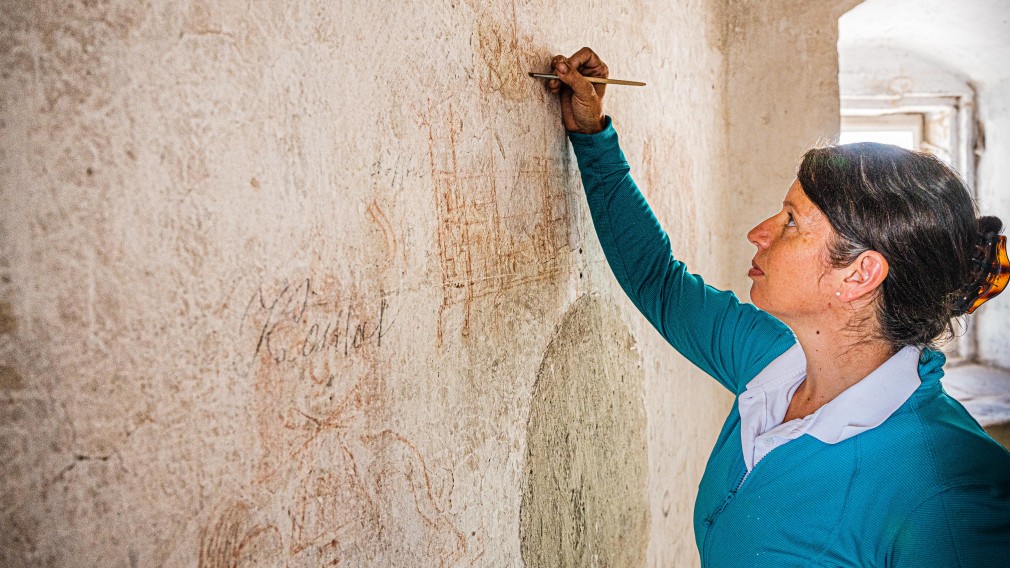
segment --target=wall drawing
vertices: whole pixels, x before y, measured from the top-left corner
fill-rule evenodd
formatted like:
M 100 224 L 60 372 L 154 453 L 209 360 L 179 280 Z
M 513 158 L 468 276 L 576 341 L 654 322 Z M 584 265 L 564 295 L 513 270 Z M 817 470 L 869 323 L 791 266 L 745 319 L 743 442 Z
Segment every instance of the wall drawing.
M 419 114 L 419 124 L 428 131 L 430 165 L 437 217 L 437 246 L 444 298 L 440 310 L 439 343 L 442 337 L 442 314 L 451 306 L 462 304 L 465 312 L 461 334 L 470 334 L 470 305 L 477 298 L 551 279 L 566 267 L 564 251 L 570 246 L 570 210 L 566 163 L 548 151 L 546 139 L 542 143 L 543 147 L 520 159 L 518 164 L 497 145 L 494 133 L 488 130 L 473 133 L 468 130 L 462 117 L 449 105 L 443 116 L 435 117 L 433 112 Z M 468 141 L 467 147 L 479 148 L 476 154 L 459 150 L 464 136 Z
M 450 494 L 434 491 L 429 461 L 408 436 L 388 426 L 391 411 L 385 378 L 390 371 L 383 357 L 383 339 L 396 332 L 396 296 L 340 284 L 333 279 L 308 277 L 262 286 L 250 295 L 238 328 L 240 343 L 249 349 L 253 390 L 251 407 L 258 441 L 254 474 L 247 490 L 220 503 L 201 533 L 201 568 L 274 565 L 411 565 L 413 558 L 441 558 L 444 566 L 458 565 L 481 555 L 480 540 L 466 537 L 446 508 Z

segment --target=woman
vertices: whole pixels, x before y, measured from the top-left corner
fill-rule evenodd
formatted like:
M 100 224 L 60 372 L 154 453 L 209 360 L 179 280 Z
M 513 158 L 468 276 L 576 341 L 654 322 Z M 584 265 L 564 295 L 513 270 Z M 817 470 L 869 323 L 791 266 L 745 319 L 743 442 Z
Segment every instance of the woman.
M 930 346 L 950 325 L 950 318 L 970 311 L 1004 287 L 1010 270 L 999 218 L 976 218 L 975 206 L 958 177 L 934 157 L 880 144 L 857 144 L 809 150 L 781 210 L 751 230 L 747 237 L 757 248 L 750 272 L 752 305 L 739 302 L 733 294 L 711 288 L 672 257 L 668 239 L 632 180 L 610 119 L 602 113 L 603 85 L 590 84 L 584 76 L 607 77 L 607 66 L 587 47 L 568 58 L 556 56 L 551 64 L 561 80 L 548 82 L 548 89 L 560 96 L 563 122 L 576 153 L 596 231 L 613 272 L 636 306 L 676 349 L 738 396 L 722 429 L 701 482 L 695 509 L 695 532 L 703 566 L 907 566 L 911 567 L 1010 566 L 1010 457 L 940 386 L 944 356 Z

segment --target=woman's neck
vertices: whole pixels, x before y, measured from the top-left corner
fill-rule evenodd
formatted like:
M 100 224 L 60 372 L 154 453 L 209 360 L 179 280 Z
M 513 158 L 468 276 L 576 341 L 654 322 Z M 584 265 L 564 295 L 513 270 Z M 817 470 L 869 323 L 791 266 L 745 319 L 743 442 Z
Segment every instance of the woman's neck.
M 807 363 L 807 377 L 794 394 L 783 422 L 811 414 L 832 400 L 844 391 L 864 378 L 894 355 L 893 348 L 885 341 L 879 339 L 867 340 L 868 335 L 843 328 L 835 331 L 814 328 L 794 330 L 805 355 Z

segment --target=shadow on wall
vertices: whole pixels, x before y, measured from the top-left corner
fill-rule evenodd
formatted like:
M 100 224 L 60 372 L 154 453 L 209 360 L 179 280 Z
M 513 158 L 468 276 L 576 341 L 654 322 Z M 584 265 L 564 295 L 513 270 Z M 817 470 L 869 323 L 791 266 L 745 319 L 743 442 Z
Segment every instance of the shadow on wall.
M 566 315 L 547 349 L 536 378 L 527 435 L 527 479 L 520 510 L 521 552 L 526 566 L 641 566 L 645 563 L 650 521 L 647 484 L 646 416 L 644 406 L 644 376 L 632 336 L 613 308 L 593 294 L 579 299 Z

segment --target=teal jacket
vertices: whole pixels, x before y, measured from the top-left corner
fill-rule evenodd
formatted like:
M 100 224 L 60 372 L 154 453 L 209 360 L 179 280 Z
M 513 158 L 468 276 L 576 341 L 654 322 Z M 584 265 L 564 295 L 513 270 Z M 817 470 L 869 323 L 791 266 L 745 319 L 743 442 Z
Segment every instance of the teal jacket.
M 729 567 L 1010 567 L 1010 453 L 989 437 L 959 403 L 946 394 L 940 384 L 944 354 L 924 349 L 918 369 L 922 384 L 903 406 L 878 427 L 832 445 L 805 435 L 771 451 L 746 477 L 740 434 L 740 418 L 736 403 L 725 421 L 700 484 L 694 515 L 695 535 L 703 567 Z M 786 325 L 750 304 L 740 302 L 733 293 L 710 287 L 672 256 L 669 239 L 636 186 L 608 116 L 606 129 L 594 135 L 570 133 L 597 235 L 615 277 L 635 305 L 672 346 L 738 397 L 752 378 L 797 341 Z

